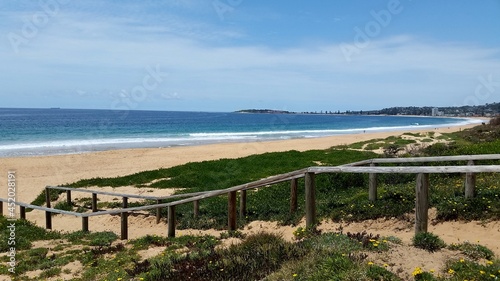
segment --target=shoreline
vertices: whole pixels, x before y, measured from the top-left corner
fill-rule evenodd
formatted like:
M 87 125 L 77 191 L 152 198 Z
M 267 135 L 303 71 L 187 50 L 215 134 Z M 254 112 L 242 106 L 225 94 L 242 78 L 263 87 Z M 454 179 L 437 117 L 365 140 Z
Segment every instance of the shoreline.
M 471 117 L 465 118 L 461 117 L 423 116 L 402 115 L 396 117 L 415 118 L 431 118 L 456 119 L 456 121 L 449 123 L 428 124 L 410 123 L 406 125 L 374 126 L 345 129 L 302 129 L 279 131 L 259 131 L 191 133 L 185 136 L 159 136 L 131 137 L 98 138 L 87 137 L 80 139 L 40 140 L 31 142 L 9 143 L 0 146 L 0 159 L 23 157 L 49 156 L 92 153 L 115 150 L 136 149 L 185 147 L 216 144 L 237 143 L 265 142 L 300 139 L 310 139 L 370 133 L 377 133 L 420 130 L 431 130 L 439 128 L 462 127 L 479 124 L 488 120 L 487 118 Z
M 351 144 L 357 142 L 403 134 L 409 132 L 427 132 L 432 131 L 442 133 L 447 133 L 477 126 L 477 124 L 438 128 L 423 128 L 408 130 L 351 134 L 314 138 L 307 138 L 256 142 L 222 143 L 192 146 L 180 146 L 164 148 L 140 148 L 113 150 L 75 154 L 0 158 L 0 175 L 7 175 L 8 171 L 16 171 L 18 188 L 17 193 L 18 201 L 25 202 L 31 202 L 48 185 L 62 185 L 84 179 L 99 177 L 117 177 L 144 171 L 170 167 L 192 162 L 215 160 L 225 158 L 238 158 L 270 152 L 280 152 L 292 150 L 302 151 L 318 149 L 327 149 L 334 146 Z

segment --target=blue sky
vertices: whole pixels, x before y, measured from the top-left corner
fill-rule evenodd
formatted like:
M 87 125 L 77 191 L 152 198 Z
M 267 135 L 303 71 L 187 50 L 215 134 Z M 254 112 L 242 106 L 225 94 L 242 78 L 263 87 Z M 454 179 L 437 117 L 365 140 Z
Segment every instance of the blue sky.
M 258 0 L 124 0 L 118 1 L 78 0 L 0 1 L 0 84 L 0 107 L 42 107 L 208 111 L 232 111 L 245 108 L 268 108 L 297 111 L 343 110 L 365 110 L 396 106 L 437 106 L 482 104 L 500 101 L 500 0 L 445 0 L 441 1 L 419 0 L 266 1 Z

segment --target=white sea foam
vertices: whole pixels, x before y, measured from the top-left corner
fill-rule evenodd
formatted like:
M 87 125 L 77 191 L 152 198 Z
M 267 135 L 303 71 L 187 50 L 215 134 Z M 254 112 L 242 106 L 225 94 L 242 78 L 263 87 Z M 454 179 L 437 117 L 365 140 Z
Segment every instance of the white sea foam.
M 260 131 L 236 132 L 215 132 L 205 133 L 203 132 L 179 135 L 140 137 L 100 138 L 78 139 L 24 142 L 25 143 L 12 143 L 0 145 L 0 156 L 38 155 L 51 154 L 64 154 L 127 148 L 150 147 L 162 147 L 186 145 L 193 145 L 223 142 L 241 142 L 280 139 L 309 138 L 347 134 L 358 134 L 366 132 L 376 132 L 410 130 L 417 128 L 432 128 L 467 125 L 472 124 L 479 124 L 483 120 L 475 119 L 457 119 L 456 123 L 441 124 L 437 125 L 418 125 L 373 127 L 350 129 L 305 130 Z

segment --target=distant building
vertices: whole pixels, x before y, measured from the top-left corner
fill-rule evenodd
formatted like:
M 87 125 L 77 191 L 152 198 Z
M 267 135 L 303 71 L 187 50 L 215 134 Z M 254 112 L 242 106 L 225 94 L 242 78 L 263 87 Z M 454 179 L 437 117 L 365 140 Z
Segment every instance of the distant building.
M 431 113 L 432 116 L 439 116 L 439 111 L 437 107 L 433 107 L 435 108 L 432 108 Z

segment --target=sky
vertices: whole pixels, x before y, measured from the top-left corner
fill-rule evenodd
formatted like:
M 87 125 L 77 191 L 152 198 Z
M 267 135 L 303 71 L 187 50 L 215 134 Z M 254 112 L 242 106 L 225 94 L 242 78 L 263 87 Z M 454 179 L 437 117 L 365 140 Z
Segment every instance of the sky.
M 56 107 L 67 108 L 200 111 L 215 111 L 224 112 L 250 108 L 301 111 L 369 110 L 397 106 L 449 106 L 478 105 L 500 101 L 500 0 L 363 0 L 300 1 L 226 0 L 19 0 L 0 2 L 0 107 L 35 108 Z

